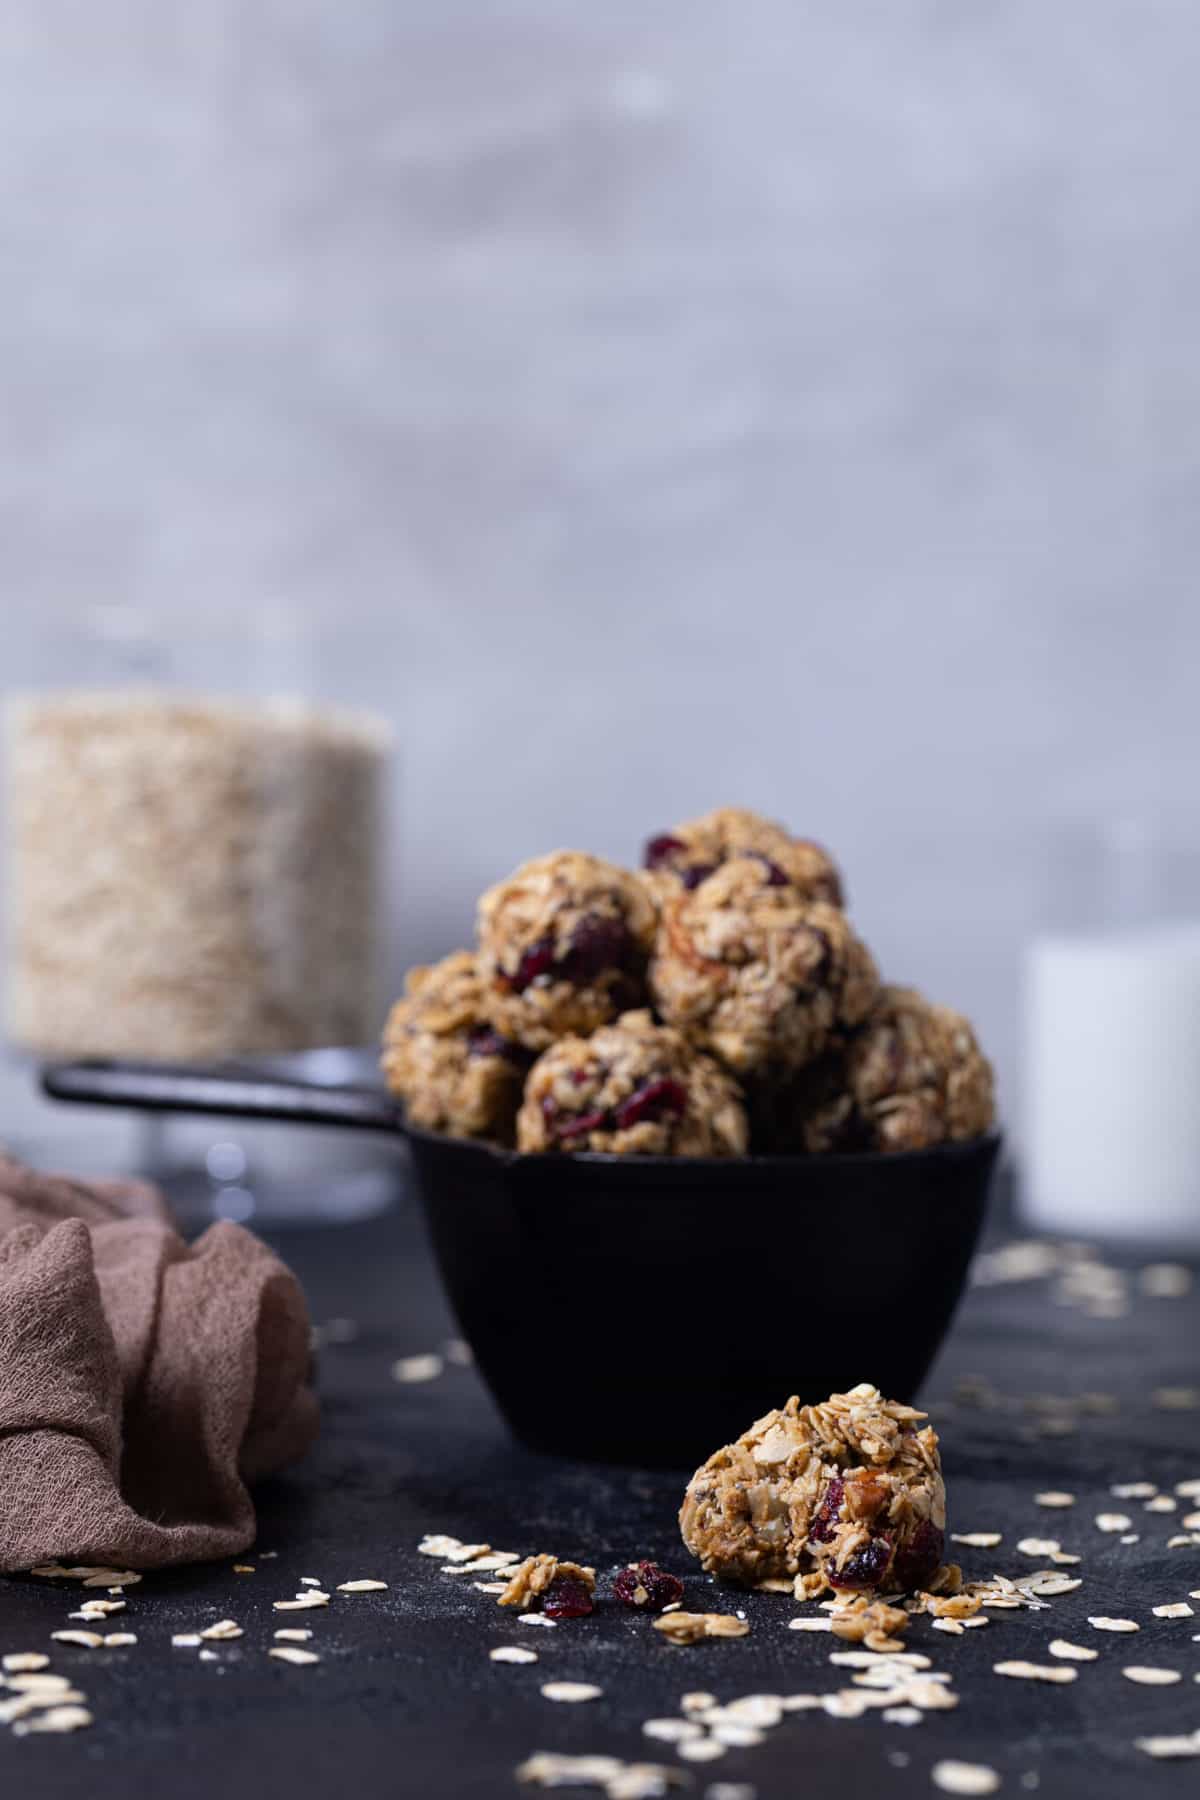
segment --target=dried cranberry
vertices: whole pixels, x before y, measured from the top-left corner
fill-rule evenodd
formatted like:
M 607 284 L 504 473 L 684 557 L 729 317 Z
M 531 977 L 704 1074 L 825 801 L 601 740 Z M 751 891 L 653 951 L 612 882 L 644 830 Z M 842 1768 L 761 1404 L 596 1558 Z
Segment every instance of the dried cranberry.
M 828 1569 L 828 1578 L 831 1585 L 838 1589 L 873 1589 L 880 1585 L 890 1563 L 892 1551 L 891 1542 L 885 1537 L 878 1537 L 870 1540 L 865 1547 L 851 1555 L 840 1570 Z
M 839 1477 L 834 1477 L 829 1483 L 820 1507 L 809 1529 L 809 1539 L 824 1544 L 831 1540 L 840 1517 L 840 1509 L 844 1493 L 844 1481 Z
M 473 1029 L 468 1036 L 468 1055 L 473 1056 L 498 1056 L 514 1062 L 521 1062 L 525 1053 L 517 1046 L 490 1027 L 484 1024 Z
M 681 871 L 680 877 L 683 887 L 688 891 L 692 891 L 708 878 L 715 870 L 718 865 L 710 863 L 693 864 Z
M 684 841 L 670 834 L 660 834 L 649 839 L 644 847 L 643 866 L 648 870 L 652 870 L 672 861 L 677 852 L 686 851 L 687 846 Z
M 564 1140 L 582 1135 L 604 1126 L 608 1119 L 608 1112 L 602 1108 L 585 1113 L 560 1117 L 553 1127 L 554 1132 L 557 1137 Z M 545 1115 L 545 1102 L 542 1109 Z
M 631 1607 L 657 1611 L 680 1600 L 684 1592 L 684 1585 L 679 1578 L 664 1571 L 651 1561 L 641 1561 L 620 1570 L 613 1581 L 613 1593 L 622 1603 Z
M 507 978 L 507 984 L 513 992 L 522 992 L 535 980 L 550 971 L 554 965 L 554 940 L 548 936 L 533 943 L 522 955 L 515 974 Z
M 788 878 L 785 872 L 770 858 L 762 852 L 750 851 L 746 853 L 762 864 L 767 873 L 767 885 L 772 886 L 781 886 L 787 884 Z
M 594 1610 L 592 1594 L 583 1582 L 570 1577 L 560 1577 L 552 1582 L 546 1590 L 542 1608 L 544 1614 L 551 1619 L 568 1619 L 586 1616 Z
M 927 1519 L 917 1527 L 908 1545 L 897 1553 L 894 1571 L 897 1583 L 905 1592 L 927 1588 L 941 1564 L 944 1553 L 944 1533 Z
M 688 1093 L 682 1083 L 670 1077 L 660 1077 L 646 1082 L 625 1099 L 615 1111 L 615 1122 L 618 1128 L 625 1129 L 645 1120 L 656 1121 L 665 1117 L 680 1118 L 686 1109 Z
M 572 934 L 567 951 L 559 965 L 559 973 L 573 982 L 584 982 L 605 971 L 624 968 L 630 960 L 633 947 L 629 932 L 622 921 L 587 915 L 578 922 Z

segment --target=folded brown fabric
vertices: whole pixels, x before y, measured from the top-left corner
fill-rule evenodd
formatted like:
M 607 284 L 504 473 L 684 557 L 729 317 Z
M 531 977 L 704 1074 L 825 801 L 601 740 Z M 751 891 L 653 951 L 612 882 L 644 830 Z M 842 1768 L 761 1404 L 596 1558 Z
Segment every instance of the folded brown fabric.
M 247 1484 L 302 1455 L 317 1434 L 317 1400 L 310 1383 L 309 1319 L 299 1283 L 281 1261 L 250 1233 L 232 1223 L 216 1223 L 191 1247 L 176 1234 L 157 1191 L 138 1182 L 78 1182 L 37 1173 L 0 1154 L 0 1571 L 16 1571 L 53 1559 L 145 1569 L 236 1554 L 252 1544 L 257 1524 Z

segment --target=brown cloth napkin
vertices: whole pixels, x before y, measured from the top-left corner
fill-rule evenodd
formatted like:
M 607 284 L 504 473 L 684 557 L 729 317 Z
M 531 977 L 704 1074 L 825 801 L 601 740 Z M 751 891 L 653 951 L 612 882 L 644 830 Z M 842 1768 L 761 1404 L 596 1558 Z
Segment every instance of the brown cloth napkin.
M 236 1224 L 217 1223 L 190 1247 L 176 1234 L 158 1192 L 138 1182 L 81 1182 L 36 1173 L 0 1153 L 0 1571 L 17 1571 L 53 1559 L 145 1569 L 236 1554 L 252 1544 L 257 1523 L 247 1484 L 303 1454 L 317 1433 L 317 1400 L 310 1384 L 309 1320 L 299 1282 L 268 1248 Z

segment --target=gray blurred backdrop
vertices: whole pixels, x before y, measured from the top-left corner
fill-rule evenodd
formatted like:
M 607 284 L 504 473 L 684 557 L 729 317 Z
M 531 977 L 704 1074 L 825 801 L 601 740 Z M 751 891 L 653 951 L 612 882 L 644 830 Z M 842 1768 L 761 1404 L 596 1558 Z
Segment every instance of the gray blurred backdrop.
M 1190 807 L 1196 759 L 1200 433 L 1200 11 L 1193 0 L 603 0 L 8 0 L 0 14 L 0 599 L 12 622 L 98 598 L 128 600 L 192 622 L 215 606 L 286 600 L 326 633 L 319 658 L 325 688 L 387 709 L 402 746 L 391 969 L 463 939 L 477 890 L 525 855 L 563 843 L 628 857 L 649 830 L 719 802 L 751 803 L 831 842 L 848 868 L 854 910 L 887 969 L 976 1014 L 1011 1094 L 1016 1070 L 1018 952 L 1040 905 L 1039 831 L 1054 815 Z

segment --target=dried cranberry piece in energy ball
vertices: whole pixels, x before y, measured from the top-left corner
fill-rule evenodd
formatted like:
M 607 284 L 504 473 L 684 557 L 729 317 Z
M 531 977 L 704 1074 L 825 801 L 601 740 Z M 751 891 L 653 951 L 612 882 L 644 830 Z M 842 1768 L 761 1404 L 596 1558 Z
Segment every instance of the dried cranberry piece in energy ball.
M 870 1540 L 866 1546 L 852 1555 L 841 1569 L 830 1568 L 827 1573 L 830 1584 L 836 1589 L 873 1589 L 880 1586 L 891 1559 L 892 1547 L 888 1537 L 879 1537 Z
M 684 1586 L 681 1580 L 648 1561 L 640 1561 L 619 1571 L 613 1582 L 614 1595 L 625 1605 L 650 1611 L 661 1611 L 667 1606 L 678 1602 L 683 1596 Z
M 833 1538 L 835 1528 L 839 1520 L 845 1484 L 839 1476 L 830 1481 L 819 1509 L 809 1529 L 809 1539 L 821 1543 L 829 1542 Z
M 566 954 L 559 962 L 557 972 L 573 982 L 583 983 L 603 972 L 626 967 L 631 960 L 633 947 L 629 932 L 623 922 L 589 915 L 582 918 L 573 930 Z
M 894 1573 L 897 1585 L 906 1592 L 927 1588 L 941 1565 L 944 1553 L 944 1532 L 927 1519 L 917 1527 L 909 1543 L 897 1555 L 894 1567 Z
M 592 1594 L 583 1582 L 567 1577 L 555 1579 L 546 1590 L 542 1608 L 544 1614 L 551 1619 L 570 1619 L 586 1616 L 594 1610 Z
M 522 955 L 515 973 L 507 979 L 507 985 L 511 991 L 521 993 L 541 976 L 550 972 L 554 965 L 554 944 L 552 938 L 546 937 L 535 942 Z
M 491 1026 L 481 1025 L 473 1029 L 468 1036 L 468 1055 L 477 1057 L 492 1056 L 500 1057 L 522 1067 L 530 1060 L 529 1053 L 498 1033 Z
M 559 1116 L 554 1124 L 553 1129 L 558 1138 L 565 1140 L 602 1128 L 608 1120 L 608 1112 L 604 1109 L 596 1109 L 589 1112 L 575 1115 Z
M 672 861 L 676 853 L 686 851 L 687 846 L 683 840 L 671 834 L 667 833 L 657 835 L 649 839 L 644 847 L 643 867 L 650 871 Z
M 702 863 L 689 866 L 682 871 L 680 879 L 685 890 L 692 891 L 696 888 L 713 873 L 717 865 L 710 863 Z
M 745 853 L 761 864 L 767 875 L 767 886 L 782 886 L 787 884 L 789 878 L 781 867 L 763 852 L 755 851 L 749 851 Z
M 659 1077 L 643 1084 L 618 1106 L 614 1114 L 616 1126 L 620 1129 L 627 1129 L 645 1120 L 657 1121 L 668 1117 L 681 1118 L 687 1108 L 687 1091 L 682 1083 L 670 1077 Z

